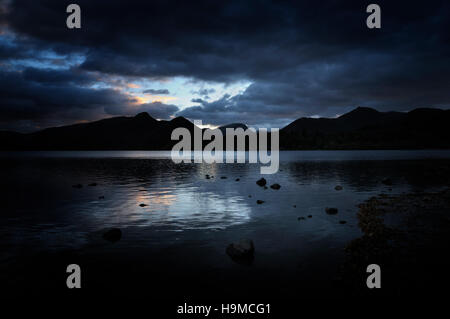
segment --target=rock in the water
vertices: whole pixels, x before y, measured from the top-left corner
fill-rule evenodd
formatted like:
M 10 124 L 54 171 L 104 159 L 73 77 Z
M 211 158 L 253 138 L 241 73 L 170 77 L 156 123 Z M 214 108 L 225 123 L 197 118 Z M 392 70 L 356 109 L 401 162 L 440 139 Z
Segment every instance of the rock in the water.
M 311 218 L 312 218 L 312 215 L 309 215 L 306 217 Z
M 298 217 L 298 220 L 305 220 L 305 217 Z
M 103 196 L 99 196 L 98 199 L 100 200 L 101 199 L 105 199 L 105 197 Z
M 237 177 L 235 181 L 240 181 L 239 177 L 238 179 Z
M 81 188 L 84 186 L 81 184 L 76 184 L 71 186 L 74 188 Z
M 338 222 L 341 224 L 346 224 L 346 221 L 342 220 Z
M 338 209 L 336 208 L 327 208 L 329 207 L 325 208 L 326 213 L 330 215 L 334 215 L 338 213 Z
M 256 184 L 262 187 L 266 185 L 267 181 L 266 182 L 265 178 L 263 178 L 259 179 L 256 183 L 258 183 Z
M 393 185 L 393 183 L 391 179 L 389 178 L 385 178 L 387 179 L 383 179 L 382 182 L 384 184 L 389 186 Z
M 248 239 L 241 239 L 241 240 L 228 245 L 226 249 L 226 253 L 233 259 L 236 260 L 249 259 L 253 258 L 254 252 L 255 250 L 254 245 L 252 240 Z
M 270 186 L 270 187 L 275 190 L 278 190 L 282 187 L 278 184 L 276 183 Z
M 226 176 L 222 176 L 219 178 L 223 179 L 227 179 L 227 177 Z
M 206 174 L 205 177 L 206 179 L 210 179 L 211 178 L 209 174 Z
M 145 207 L 149 205 L 142 203 L 138 206 L 143 207 Z
M 261 204 L 265 202 L 262 200 L 257 200 L 257 202 L 256 200 L 257 204 Z
M 91 183 L 87 185 L 90 186 L 91 186 L 91 187 L 99 185 L 96 183 Z
M 113 229 L 110 229 L 103 234 L 103 238 L 111 242 L 116 242 L 120 240 L 122 235 L 122 231 L 120 229 L 116 228 L 111 228 Z
M 335 190 L 339 191 L 343 189 L 344 188 L 340 185 L 336 185 L 338 186 L 335 186 Z
M 295 208 L 298 206 L 294 205 L 292 206 Z

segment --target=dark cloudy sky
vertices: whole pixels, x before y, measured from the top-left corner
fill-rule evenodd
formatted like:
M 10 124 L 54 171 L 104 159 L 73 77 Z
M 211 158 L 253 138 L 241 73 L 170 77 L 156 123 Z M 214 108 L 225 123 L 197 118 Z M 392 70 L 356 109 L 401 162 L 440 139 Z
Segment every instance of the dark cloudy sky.
M 257 126 L 281 127 L 295 119 L 304 116 L 335 116 L 346 112 L 359 105 L 373 107 L 381 111 L 392 110 L 406 111 L 418 107 L 450 108 L 450 1 L 310 1 L 249 1 L 237 0 L 173 1 L 93 0 L 16 1 L 0 0 L 0 129 L 30 131 L 45 127 L 122 115 L 132 115 L 145 110 L 157 119 L 168 119 L 180 115 L 212 125 L 241 122 Z M 66 6 L 70 3 L 79 3 L 82 13 L 82 30 L 69 30 L 66 26 Z M 382 7 L 382 29 L 367 29 L 365 7 L 374 2 Z

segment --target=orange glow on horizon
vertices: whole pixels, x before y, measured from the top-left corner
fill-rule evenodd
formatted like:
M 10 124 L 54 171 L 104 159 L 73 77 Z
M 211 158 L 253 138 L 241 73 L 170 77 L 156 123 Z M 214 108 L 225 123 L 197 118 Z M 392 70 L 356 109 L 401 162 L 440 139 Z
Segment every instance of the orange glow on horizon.
M 178 99 L 175 97 L 167 96 L 147 95 L 145 96 L 134 96 L 132 97 L 136 100 L 135 105 L 139 106 L 139 105 L 152 103 L 157 102 L 163 103 L 167 103 L 169 102 Z

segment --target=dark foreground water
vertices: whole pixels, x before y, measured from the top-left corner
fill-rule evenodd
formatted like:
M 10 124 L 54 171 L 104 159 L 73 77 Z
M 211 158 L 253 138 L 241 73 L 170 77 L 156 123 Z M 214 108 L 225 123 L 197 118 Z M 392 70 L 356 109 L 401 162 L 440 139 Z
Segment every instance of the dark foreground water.
M 449 163 L 450 151 L 306 151 L 300 152 L 282 152 L 279 173 L 265 176 L 269 186 L 274 183 L 282 185 L 280 190 L 264 189 L 255 183 L 260 177 L 260 164 L 173 164 L 167 152 L 48 152 L 4 153 L 0 154 L 1 190 L 0 239 L 0 257 L 3 293 L 10 290 L 20 294 L 61 291 L 65 289 L 65 267 L 71 262 L 82 266 L 84 290 L 107 294 L 144 297 L 143 292 L 162 298 L 185 298 L 224 296 L 275 298 L 294 297 L 298 294 L 318 296 L 335 284 L 344 255 L 344 248 L 349 241 L 361 235 L 356 216 L 358 204 L 374 195 L 438 190 L 447 184 L 444 180 L 423 178 L 431 171 L 435 172 Z M 237 264 L 226 255 L 225 249 L 228 244 L 241 238 L 251 238 L 257 247 L 252 265 Z M 102 239 L 101 233 L 108 227 L 119 227 L 124 234 L 118 243 L 109 243 Z M 337 207 L 338 215 L 326 215 L 325 207 Z M 392 179 L 392 186 L 381 183 L 386 178 Z M 344 188 L 339 191 L 335 190 L 336 184 Z M 206 173 L 214 177 L 206 180 Z

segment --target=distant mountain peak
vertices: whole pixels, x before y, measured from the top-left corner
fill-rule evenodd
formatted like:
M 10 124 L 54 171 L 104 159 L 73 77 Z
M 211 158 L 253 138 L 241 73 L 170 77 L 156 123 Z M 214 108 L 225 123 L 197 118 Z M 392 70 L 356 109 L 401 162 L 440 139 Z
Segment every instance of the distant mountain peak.
M 134 118 L 139 119 L 148 119 L 155 120 L 154 118 L 150 116 L 148 112 L 140 112 L 142 113 L 138 113 Z
M 347 113 L 347 114 L 354 113 L 378 113 L 380 112 L 375 109 L 369 107 L 359 106 L 353 110 Z
M 189 120 L 182 116 L 179 116 L 173 119 L 169 122 L 177 126 L 184 127 L 192 125 L 192 124 Z

